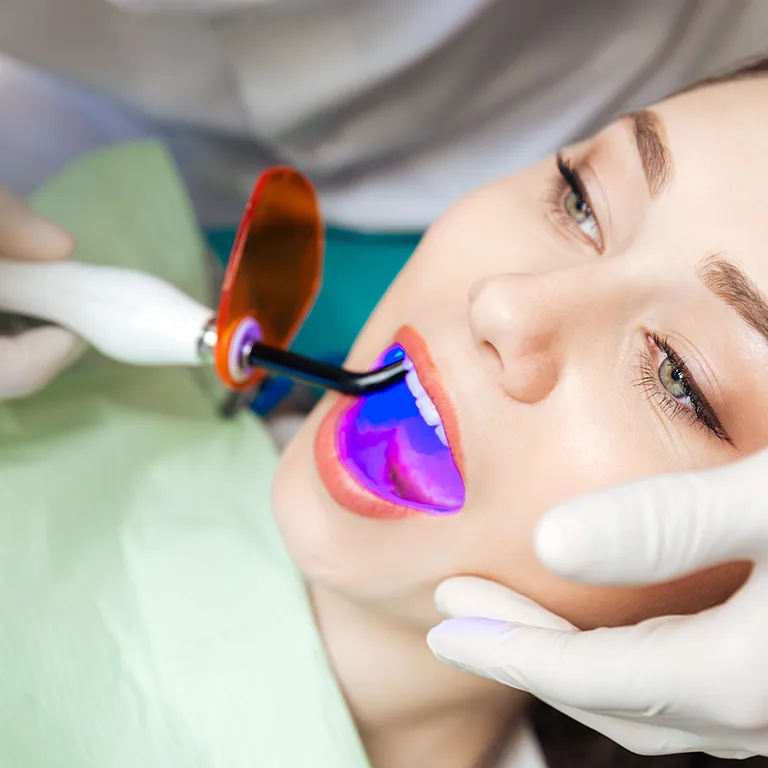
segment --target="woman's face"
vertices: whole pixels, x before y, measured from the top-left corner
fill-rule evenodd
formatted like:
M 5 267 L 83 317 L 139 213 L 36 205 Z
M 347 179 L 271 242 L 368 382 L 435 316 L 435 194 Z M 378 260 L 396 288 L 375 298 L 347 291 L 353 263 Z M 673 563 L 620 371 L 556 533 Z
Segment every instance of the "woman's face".
M 384 615 L 426 627 L 437 621 L 431 594 L 438 581 L 455 574 L 481 575 L 511 587 L 582 627 L 627 623 L 653 615 L 699 610 L 726 598 L 746 578 L 746 564 L 726 566 L 670 584 L 628 589 L 582 587 L 552 576 L 536 559 L 531 546 L 534 526 L 545 510 L 570 497 L 647 475 L 723 464 L 762 447 L 768 439 L 768 311 L 762 295 L 768 292 L 768 146 L 762 126 L 768 124 L 768 80 L 761 79 L 702 89 L 617 121 L 592 140 L 563 150 L 559 169 L 554 158 L 474 192 L 449 210 L 433 227 L 371 317 L 347 361 L 352 369 L 368 369 L 399 337 L 436 405 L 464 482 L 465 502 L 458 514 L 436 515 L 416 511 L 392 518 L 394 507 L 373 503 L 345 464 L 339 446 L 343 404 L 336 395 L 325 396 L 290 446 L 278 472 L 274 494 L 276 517 L 290 552 L 306 577 Z

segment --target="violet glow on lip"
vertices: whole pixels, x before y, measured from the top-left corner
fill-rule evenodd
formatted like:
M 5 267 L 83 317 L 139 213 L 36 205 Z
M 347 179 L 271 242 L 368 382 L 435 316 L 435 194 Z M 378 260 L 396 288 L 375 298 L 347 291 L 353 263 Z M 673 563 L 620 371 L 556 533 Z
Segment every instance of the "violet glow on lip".
M 463 507 L 465 499 L 464 483 L 445 440 L 445 433 L 436 410 L 418 381 L 415 370 L 411 370 L 406 380 L 378 393 L 362 397 L 343 414 L 338 424 L 338 444 L 341 461 L 352 476 L 366 488 L 383 500 L 435 515 L 454 514 Z M 398 344 L 386 350 L 373 367 L 391 364 L 408 357 Z

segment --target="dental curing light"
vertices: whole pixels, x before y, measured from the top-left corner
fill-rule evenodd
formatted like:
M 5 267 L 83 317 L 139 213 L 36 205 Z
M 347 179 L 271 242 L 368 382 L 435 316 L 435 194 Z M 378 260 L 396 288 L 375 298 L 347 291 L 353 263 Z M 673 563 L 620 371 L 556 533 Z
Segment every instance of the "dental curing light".
M 107 357 L 132 365 L 213 365 L 222 384 L 238 394 L 254 389 L 270 371 L 316 386 L 358 396 L 379 392 L 403 380 L 407 371 L 400 361 L 373 371 L 357 373 L 288 352 L 288 347 L 314 304 L 322 279 L 323 226 L 316 195 L 307 178 L 291 168 L 274 168 L 264 173 L 256 183 L 240 224 L 226 271 L 217 313 L 157 277 L 138 271 L 73 262 L 33 263 L 0 259 L 0 310 L 53 323 L 71 330 Z

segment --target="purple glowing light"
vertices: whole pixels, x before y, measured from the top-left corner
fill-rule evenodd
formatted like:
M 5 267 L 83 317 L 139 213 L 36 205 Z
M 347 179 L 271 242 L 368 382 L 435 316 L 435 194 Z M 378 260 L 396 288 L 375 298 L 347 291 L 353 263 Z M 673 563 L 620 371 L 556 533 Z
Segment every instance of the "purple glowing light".
M 402 382 L 386 390 L 361 398 L 342 417 L 339 428 L 339 453 L 346 468 L 363 486 L 383 500 L 436 515 L 454 514 L 463 507 L 465 499 L 464 483 L 449 449 L 437 435 L 436 428 L 425 422 L 406 383 Z M 384 353 L 374 366 L 379 367 L 401 359 L 406 355 L 401 347 L 393 346 Z

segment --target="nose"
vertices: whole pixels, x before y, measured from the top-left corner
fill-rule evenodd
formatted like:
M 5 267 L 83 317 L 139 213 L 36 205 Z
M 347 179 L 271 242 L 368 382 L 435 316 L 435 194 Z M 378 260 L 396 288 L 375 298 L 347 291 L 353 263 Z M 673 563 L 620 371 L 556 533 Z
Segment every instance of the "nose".
M 512 398 L 530 404 L 543 400 L 551 393 L 560 377 L 568 345 L 569 330 L 578 320 L 579 293 L 584 290 L 573 277 L 567 278 L 564 271 L 529 274 L 506 274 L 485 278 L 472 287 L 469 294 L 469 323 L 474 342 L 481 351 L 495 358 L 500 369 L 500 379 L 503 390 Z

